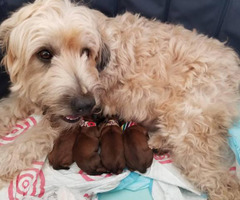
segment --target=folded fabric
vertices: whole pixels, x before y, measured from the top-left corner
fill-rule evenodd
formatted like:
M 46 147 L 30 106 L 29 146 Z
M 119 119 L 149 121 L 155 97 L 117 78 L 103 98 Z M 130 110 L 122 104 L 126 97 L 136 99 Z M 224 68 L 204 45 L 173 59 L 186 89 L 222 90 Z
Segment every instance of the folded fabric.
M 124 189 L 127 189 L 133 191 L 142 190 L 140 189 L 150 188 L 152 184 L 153 180 L 153 179 L 146 177 L 140 175 L 140 174 L 133 172 L 132 172 L 125 178 L 124 178 L 116 188 L 111 191 L 114 192 Z

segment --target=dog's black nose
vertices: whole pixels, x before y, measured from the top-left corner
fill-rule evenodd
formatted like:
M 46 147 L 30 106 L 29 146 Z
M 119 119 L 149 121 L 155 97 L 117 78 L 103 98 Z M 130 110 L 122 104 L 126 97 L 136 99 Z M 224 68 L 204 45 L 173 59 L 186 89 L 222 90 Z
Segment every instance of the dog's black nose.
M 92 110 L 96 103 L 94 97 L 92 96 L 79 96 L 81 97 L 76 97 L 72 100 L 71 105 L 73 112 L 75 112 L 77 114 L 85 115 L 90 114 Z

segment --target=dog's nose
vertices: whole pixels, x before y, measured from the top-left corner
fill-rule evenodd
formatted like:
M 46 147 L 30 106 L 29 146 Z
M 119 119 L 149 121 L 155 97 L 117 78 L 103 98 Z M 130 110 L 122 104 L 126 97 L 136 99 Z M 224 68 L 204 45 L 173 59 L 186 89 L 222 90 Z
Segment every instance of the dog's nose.
M 72 109 L 75 113 L 83 115 L 90 114 L 92 110 L 96 103 L 94 97 L 90 96 L 79 96 L 81 97 L 77 97 L 72 100 L 71 105 Z

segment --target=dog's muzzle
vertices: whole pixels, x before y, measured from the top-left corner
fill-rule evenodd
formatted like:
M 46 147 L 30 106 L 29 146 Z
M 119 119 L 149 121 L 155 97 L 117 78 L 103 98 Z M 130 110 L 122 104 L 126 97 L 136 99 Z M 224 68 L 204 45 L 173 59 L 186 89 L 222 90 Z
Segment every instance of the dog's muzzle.
M 63 116 L 62 117 L 63 120 L 69 123 L 74 123 L 78 121 L 79 121 L 82 116 L 90 115 L 91 114 L 93 109 L 96 104 L 94 97 L 89 95 L 85 95 L 87 96 L 82 96 L 76 97 L 71 100 L 71 109 L 73 113 L 74 114 Z

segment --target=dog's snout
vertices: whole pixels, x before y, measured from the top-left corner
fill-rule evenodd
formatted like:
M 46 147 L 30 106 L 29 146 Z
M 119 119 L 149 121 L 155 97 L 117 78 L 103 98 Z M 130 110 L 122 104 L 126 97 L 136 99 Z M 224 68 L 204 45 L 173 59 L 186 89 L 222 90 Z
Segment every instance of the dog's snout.
M 89 114 L 92 110 L 96 103 L 94 97 L 90 96 L 83 96 L 75 98 L 74 98 L 71 103 L 72 109 L 74 112 L 82 115 L 87 114 Z

